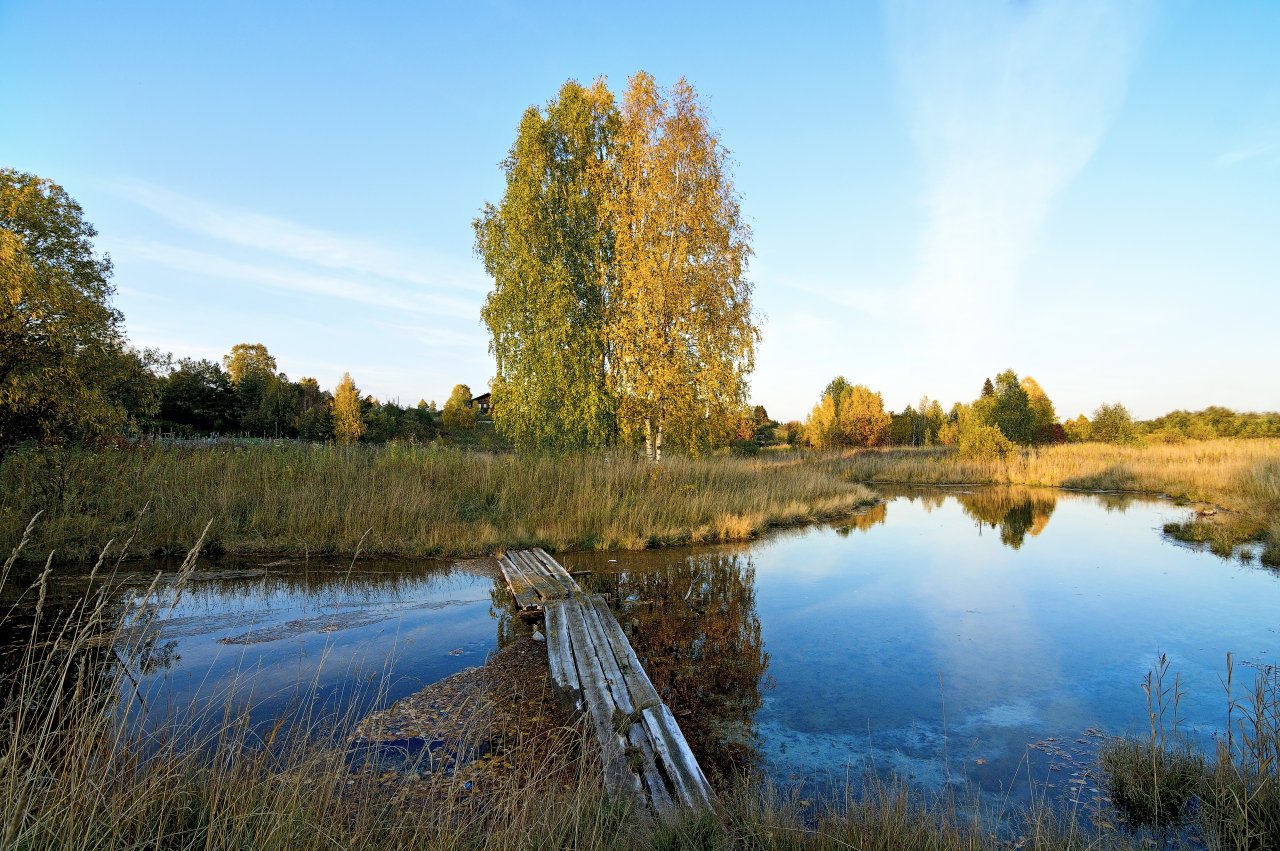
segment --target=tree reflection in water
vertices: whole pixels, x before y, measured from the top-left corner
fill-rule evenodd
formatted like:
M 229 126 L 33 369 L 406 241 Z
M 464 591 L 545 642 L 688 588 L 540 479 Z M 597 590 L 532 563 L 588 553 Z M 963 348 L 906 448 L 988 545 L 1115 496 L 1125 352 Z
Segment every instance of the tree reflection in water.
M 659 553 L 630 553 L 623 556 L 624 564 L 610 565 L 579 581 L 594 592 L 612 594 L 618 616 L 657 691 L 671 708 L 705 772 L 714 781 L 751 769 L 755 763 L 755 715 L 761 704 L 761 688 L 770 657 L 764 651 L 756 605 L 754 565 L 746 554 L 709 552 L 677 556 Z M 593 554 L 573 554 L 566 559 L 571 570 L 586 567 Z
M 1052 491 L 1023 488 L 998 488 L 956 494 L 956 498 L 967 515 L 978 523 L 979 531 L 988 526 L 999 530 L 1001 542 L 1014 549 L 1019 549 L 1028 535 L 1038 536 L 1046 526 L 1057 504 L 1057 495 Z
M 868 508 L 832 526 L 841 537 L 847 537 L 855 530 L 865 533 L 877 525 L 884 524 L 887 518 L 887 501 L 881 501 Z

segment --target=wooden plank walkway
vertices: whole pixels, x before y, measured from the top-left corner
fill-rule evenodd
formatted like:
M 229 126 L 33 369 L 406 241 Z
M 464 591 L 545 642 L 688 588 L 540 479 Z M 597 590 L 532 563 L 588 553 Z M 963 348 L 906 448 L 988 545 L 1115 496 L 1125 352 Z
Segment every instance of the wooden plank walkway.
M 586 594 L 558 562 L 540 548 L 506 553 L 499 559 L 504 577 L 522 617 L 545 615 L 549 667 L 554 687 L 589 718 L 602 751 L 606 786 L 611 792 L 626 795 L 665 818 L 683 809 L 714 809 L 716 798 L 669 708 L 663 703 L 603 596 Z

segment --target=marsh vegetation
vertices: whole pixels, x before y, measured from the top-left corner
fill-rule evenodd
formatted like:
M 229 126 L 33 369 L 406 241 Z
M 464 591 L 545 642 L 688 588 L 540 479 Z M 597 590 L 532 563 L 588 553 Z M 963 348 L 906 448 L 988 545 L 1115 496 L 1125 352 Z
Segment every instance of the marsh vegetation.
M 64 560 L 94 559 L 102 541 L 130 539 L 133 555 L 176 555 L 212 519 L 207 553 L 264 554 L 481 555 L 503 547 L 634 549 L 658 545 L 749 539 L 767 528 L 846 516 L 875 499 L 867 487 L 835 477 L 806 457 L 669 459 L 658 467 L 628 454 L 535 457 L 478 453 L 401 445 L 385 447 L 287 446 L 261 448 L 145 446 L 102 452 L 71 450 L 13 452 L 0 460 L 0 537 L 15 542 L 31 517 L 42 510 L 35 541 Z

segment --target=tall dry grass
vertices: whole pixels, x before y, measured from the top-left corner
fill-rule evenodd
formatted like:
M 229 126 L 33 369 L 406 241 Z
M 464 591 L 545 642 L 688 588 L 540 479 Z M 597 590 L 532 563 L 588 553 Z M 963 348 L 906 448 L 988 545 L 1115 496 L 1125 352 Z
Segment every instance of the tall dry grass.
M 1185 524 L 1173 524 L 1165 530 L 1185 540 L 1207 542 L 1224 555 L 1245 541 L 1256 540 L 1263 544 L 1262 561 L 1280 566 L 1280 440 L 1217 440 L 1174 445 L 1118 446 L 1103 444 L 1069 444 L 1016 453 L 1005 460 L 969 460 L 948 449 L 897 449 L 869 450 L 830 457 L 828 463 L 847 479 L 865 483 L 958 484 L 1001 484 L 1162 493 L 1184 501 L 1209 503 L 1229 510 L 1225 513 L 1198 518 Z
M 175 555 L 213 518 L 207 552 L 316 554 L 475 555 L 503 547 L 539 545 L 550 548 L 640 548 L 656 545 L 748 539 L 771 525 L 800 523 L 846 515 L 874 499 L 862 485 L 839 479 L 801 455 L 765 458 L 668 459 L 656 466 L 626 455 L 529 458 L 415 446 L 199 448 L 146 447 L 100 451 L 17 451 L 0 461 L 0 541 L 15 541 L 28 518 L 43 508 L 37 542 L 65 559 L 91 560 L 100 542 L 131 528 L 142 506 L 150 506 L 137 527 L 136 552 Z
M 1251 687 L 1242 695 L 1236 692 L 1234 662 L 1228 654 L 1223 682 L 1227 706 L 1225 731 L 1218 735 L 1209 756 L 1192 747 L 1179 731 L 1176 712 L 1181 693 L 1178 684 L 1168 685 L 1169 662 L 1163 655 L 1144 682 L 1151 725 L 1147 738 L 1115 739 L 1102 749 L 1101 764 L 1107 775 L 1107 787 L 1121 814 L 1133 823 L 1158 829 L 1189 828 L 1206 847 L 1247 851 L 1270 851 L 1280 847 L 1280 673 L 1275 666 L 1257 666 Z

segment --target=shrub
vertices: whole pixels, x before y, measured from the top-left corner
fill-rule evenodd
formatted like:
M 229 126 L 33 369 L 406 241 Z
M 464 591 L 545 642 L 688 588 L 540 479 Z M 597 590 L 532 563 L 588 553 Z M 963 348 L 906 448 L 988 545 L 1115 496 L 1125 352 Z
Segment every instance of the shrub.
M 1001 460 L 1010 456 L 1014 451 L 1014 446 L 997 426 L 989 425 L 968 424 L 961 428 L 958 443 L 960 455 L 967 459 L 992 460 Z

